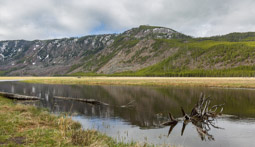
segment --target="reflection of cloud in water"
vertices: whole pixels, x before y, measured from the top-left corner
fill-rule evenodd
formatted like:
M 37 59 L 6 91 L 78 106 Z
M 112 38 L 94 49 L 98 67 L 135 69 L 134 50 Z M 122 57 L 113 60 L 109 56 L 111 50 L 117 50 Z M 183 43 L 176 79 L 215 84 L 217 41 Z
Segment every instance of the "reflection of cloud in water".
M 32 86 L 32 93 L 35 93 L 35 86 Z
M 49 94 L 47 93 L 45 93 L 45 100 L 48 101 L 49 101 Z
M 197 140 L 200 140 L 195 128 L 192 124 L 188 124 L 185 130 L 185 133 L 181 136 L 182 123 L 178 123 L 173 131 L 169 137 L 167 137 L 168 127 L 161 128 L 157 129 L 140 129 L 139 127 L 131 125 L 123 120 L 121 119 L 105 119 L 91 118 L 80 116 L 76 116 L 72 119 L 79 121 L 85 129 L 93 128 L 115 138 L 119 141 L 126 141 L 124 142 L 133 141 L 144 142 L 155 144 L 166 144 L 186 146 L 197 146 L 195 147 L 202 146 L 212 147 L 219 146 L 229 147 L 252 146 L 255 144 L 254 135 L 255 129 L 255 125 L 254 121 L 249 122 L 249 125 L 245 124 L 248 122 L 244 123 L 237 121 L 232 122 L 232 121 L 224 119 L 219 119 L 216 124 L 226 129 L 223 130 L 213 129 L 211 131 L 215 138 L 215 141 L 211 141 L 203 142 Z
M 11 93 L 14 93 L 15 91 L 15 89 L 13 85 L 11 87 Z

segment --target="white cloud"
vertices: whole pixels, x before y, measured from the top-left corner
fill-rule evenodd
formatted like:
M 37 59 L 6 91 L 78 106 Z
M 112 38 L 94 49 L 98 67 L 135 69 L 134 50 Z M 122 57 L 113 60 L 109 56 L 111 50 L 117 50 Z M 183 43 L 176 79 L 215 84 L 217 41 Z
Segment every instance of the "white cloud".
M 255 31 L 255 1 L 251 0 L 192 0 L 138 0 L 134 1 L 126 0 L 0 0 L 0 40 L 19 39 L 42 39 L 80 36 L 97 33 L 109 33 L 120 32 L 144 24 L 163 26 L 168 27 L 189 35 L 196 36 L 208 36 L 236 32 Z

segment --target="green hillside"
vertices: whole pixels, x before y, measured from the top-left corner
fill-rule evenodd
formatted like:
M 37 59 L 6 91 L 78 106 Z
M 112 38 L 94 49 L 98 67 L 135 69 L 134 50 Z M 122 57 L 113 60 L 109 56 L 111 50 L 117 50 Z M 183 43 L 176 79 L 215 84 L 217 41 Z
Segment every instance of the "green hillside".
M 255 76 L 255 68 L 254 64 L 255 50 L 255 41 L 243 41 L 235 42 L 231 41 L 221 41 L 207 40 L 201 41 L 198 39 L 193 39 L 185 42 L 178 40 L 157 40 L 158 45 L 169 44 L 169 47 L 172 46 L 180 48 L 177 53 L 158 63 L 154 65 L 140 70 L 131 74 L 139 76 L 199 76 L 197 77 L 206 76 Z M 216 64 L 220 64 L 220 67 L 215 67 Z M 223 37 L 219 37 L 223 40 L 226 38 Z M 192 68 L 192 63 L 196 65 Z M 178 62 L 178 64 L 175 63 Z
M 236 77 L 251 77 L 255 76 L 255 65 L 254 67 L 255 59 L 255 33 L 250 32 L 248 33 L 232 33 L 227 35 L 204 38 L 196 38 L 183 40 L 173 39 L 157 39 L 153 46 L 156 48 L 160 48 L 161 45 L 167 48 L 179 48 L 178 52 L 170 56 L 166 59 L 156 64 L 142 69 L 134 72 L 123 72 L 114 75 L 139 76 L 162 76 L 199 77 Z

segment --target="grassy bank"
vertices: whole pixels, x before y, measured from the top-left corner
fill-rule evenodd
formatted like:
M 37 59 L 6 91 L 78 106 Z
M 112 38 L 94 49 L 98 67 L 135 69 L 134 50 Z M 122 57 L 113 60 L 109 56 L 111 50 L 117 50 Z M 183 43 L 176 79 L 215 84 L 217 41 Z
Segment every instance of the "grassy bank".
M 18 104 L 15 104 L 10 100 L 0 97 L 0 146 L 118 146 L 122 147 L 127 146 L 136 146 L 131 144 L 117 143 L 111 138 L 92 130 L 87 130 L 85 131 L 81 129 L 81 125 L 79 123 L 75 122 L 69 117 L 61 116 L 57 116 L 49 114 L 46 110 L 35 108 L 37 107 Z
M 98 85 L 100 84 L 105 85 L 152 85 L 175 86 L 190 86 L 211 87 L 215 87 L 238 88 L 255 88 L 255 78 L 218 78 L 204 78 L 196 77 L 198 78 L 192 77 L 194 78 L 178 77 L 78 77 L 25 77 L 0 77 L 0 80 L 24 80 L 23 82 L 33 83 L 52 84 L 75 84 Z
M 124 85 L 154 85 L 175 86 L 190 86 L 211 87 L 217 87 L 238 88 L 255 88 L 255 78 L 178 78 L 150 77 L 83 77 L 79 78 L 75 77 L 50 77 L 48 78 L 37 78 L 29 80 L 29 79 L 25 80 L 25 82 L 35 83 L 56 84 L 88 84 L 93 85 L 97 84 Z

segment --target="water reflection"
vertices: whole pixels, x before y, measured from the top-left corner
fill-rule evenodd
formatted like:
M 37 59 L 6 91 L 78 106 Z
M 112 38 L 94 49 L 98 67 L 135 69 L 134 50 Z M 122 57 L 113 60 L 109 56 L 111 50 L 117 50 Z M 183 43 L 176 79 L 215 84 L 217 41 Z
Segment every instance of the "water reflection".
M 183 108 L 181 108 L 182 113 L 183 117 L 178 119 L 174 118 L 174 117 L 169 111 L 169 121 L 166 122 L 161 125 L 170 126 L 168 133 L 168 137 L 169 136 L 179 121 L 183 121 L 182 129 L 181 132 L 181 136 L 183 136 L 183 134 L 187 125 L 187 124 L 192 123 L 201 139 L 203 141 L 209 140 L 210 141 L 214 140 L 214 139 L 213 135 L 209 134 L 209 132 L 212 128 L 219 129 L 223 129 L 215 125 L 215 119 L 222 115 L 224 104 L 219 104 L 211 106 L 211 100 L 213 100 L 209 97 L 206 97 L 202 92 L 201 95 L 199 99 L 195 105 L 192 109 L 190 114 L 187 114 Z M 220 108 L 220 111 L 217 109 Z
M 0 91 L 13 92 L 21 94 L 38 96 L 45 99 L 35 104 L 39 106 L 48 108 L 53 112 L 57 113 L 62 112 L 69 112 L 77 115 L 72 118 L 79 120 L 83 124 L 84 128 L 94 128 L 106 133 L 111 136 L 122 139 L 125 135 L 125 141 L 137 140 L 140 141 L 145 141 L 156 144 L 169 143 L 178 145 L 193 146 L 234 146 L 241 145 L 245 140 L 249 144 L 254 143 L 254 137 L 251 131 L 254 132 L 255 128 L 254 122 L 245 118 L 255 118 L 255 90 L 249 90 L 228 89 L 206 88 L 165 87 L 124 86 L 98 86 L 76 85 L 69 86 L 67 85 L 52 85 L 30 84 L 15 82 L 0 82 Z M 179 123 L 175 125 L 175 129 L 172 129 L 168 138 L 169 127 L 162 128 L 161 124 L 168 119 L 168 112 L 171 112 L 174 116 L 178 117 L 182 116 L 180 109 L 181 105 L 185 110 L 190 111 L 198 99 L 201 92 L 214 98 L 213 104 L 226 103 L 224 109 L 224 113 L 232 115 L 238 116 L 238 119 L 219 119 L 218 125 L 226 129 L 218 130 L 212 129 L 210 133 L 214 135 L 208 138 L 209 134 L 207 135 L 207 139 L 216 139 L 215 143 L 202 143 L 195 132 L 202 132 L 200 125 L 189 125 L 185 126 L 185 132 L 181 138 L 181 131 L 183 125 Z M 52 98 L 57 95 L 58 96 L 78 98 L 92 98 L 109 104 L 113 107 L 94 105 L 75 101 L 69 101 Z M 128 109 L 118 107 L 134 100 L 135 107 Z M 244 135 L 237 139 L 233 135 L 233 133 Z M 244 125 L 243 121 L 247 121 L 248 125 Z
M 208 132 L 212 129 L 209 127 L 214 127 L 210 124 L 206 124 L 203 122 L 193 121 L 195 120 L 187 121 L 185 120 L 182 124 L 181 135 L 182 137 L 185 131 L 185 129 L 189 122 L 191 122 L 194 127 L 196 128 L 196 132 L 197 132 L 199 137 L 200 137 L 202 141 L 208 141 L 206 140 L 213 141 L 215 140 L 213 135 Z M 168 136 L 169 136 L 177 124 L 179 122 L 175 122 L 171 124 L 168 132 Z M 222 129 L 224 128 L 220 128 L 218 127 L 215 129 Z

